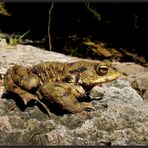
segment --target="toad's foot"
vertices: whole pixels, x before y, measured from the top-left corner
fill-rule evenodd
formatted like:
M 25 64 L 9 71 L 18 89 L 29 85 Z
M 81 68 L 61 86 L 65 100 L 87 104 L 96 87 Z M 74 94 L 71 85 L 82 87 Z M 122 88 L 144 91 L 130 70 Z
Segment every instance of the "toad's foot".
M 51 113 L 48 107 L 42 102 L 37 98 L 36 97 L 32 99 L 35 100 L 40 104 L 42 105 L 42 106 L 46 111 L 49 117 L 51 116 Z

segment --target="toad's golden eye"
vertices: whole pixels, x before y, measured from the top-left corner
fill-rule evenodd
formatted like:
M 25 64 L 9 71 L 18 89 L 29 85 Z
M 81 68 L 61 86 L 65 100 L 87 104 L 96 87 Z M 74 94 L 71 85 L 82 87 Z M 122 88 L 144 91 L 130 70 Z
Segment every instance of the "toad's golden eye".
M 98 74 L 103 75 L 107 74 L 109 68 L 107 68 L 109 67 L 104 65 L 100 65 L 96 67 L 98 68 L 96 69 Z

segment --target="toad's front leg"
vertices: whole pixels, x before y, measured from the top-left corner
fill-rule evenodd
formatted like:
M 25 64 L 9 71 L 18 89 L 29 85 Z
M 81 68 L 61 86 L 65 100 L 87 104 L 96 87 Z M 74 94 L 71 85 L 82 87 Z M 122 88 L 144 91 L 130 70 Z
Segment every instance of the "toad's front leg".
M 81 86 L 68 83 L 56 82 L 51 82 L 53 83 L 48 83 L 41 85 L 37 92 L 41 101 L 42 99 L 46 99 L 51 103 L 52 103 L 56 104 L 59 109 L 61 109 L 66 110 L 71 113 L 75 113 L 80 112 L 84 110 L 95 110 L 95 109 L 90 103 L 82 102 L 78 102 L 77 98 L 84 95 L 85 93 L 84 89 Z

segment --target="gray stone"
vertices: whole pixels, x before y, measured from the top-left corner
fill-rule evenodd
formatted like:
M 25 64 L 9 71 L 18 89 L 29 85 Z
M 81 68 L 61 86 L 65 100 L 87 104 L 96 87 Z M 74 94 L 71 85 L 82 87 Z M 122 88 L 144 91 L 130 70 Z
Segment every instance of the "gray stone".
M 60 116 L 53 114 L 49 117 L 36 106 L 31 107 L 27 107 L 25 111 L 21 111 L 15 104 L 14 100 L 8 100 L 0 98 L 0 146 L 35 146 L 68 145 L 82 145 L 86 146 L 95 145 L 99 146 L 104 145 L 118 145 L 123 146 L 140 145 L 148 145 L 148 92 L 147 69 L 134 63 L 114 63 L 118 69 L 127 75 L 115 81 L 106 84 L 102 84 L 102 86 L 95 86 L 90 93 L 91 102 L 96 109 L 96 111 L 88 112 L 84 111 L 76 114 L 65 114 Z M 50 61 L 71 62 L 86 59 L 81 59 L 67 56 L 58 53 L 45 51 L 35 47 L 30 46 L 18 45 L 14 47 L 8 46 L 4 41 L 0 43 L 0 76 L 2 80 L 5 73 L 6 73 L 7 69 L 15 64 L 22 64 L 27 66 L 31 66 L 42 61 Z M 0 83 L 0 97 L 4 90 L 2 83 Z M 13 103 L 14 108 L 10 107 Z
M 122 72 L 125 74 L 126 74 L 125 79 L 129 81 L 131 85 L 139 94 L 145 101 L 148 101 L 148 68 L 144 67 L 134 63 L 118 63 L 117 65 L 116 63 L 116 68 L 117 68 Z
M 144 101 L 136 91 L 131 87 L 129 82 L 120 78 L 119 80 L 107 84 L 103 84 L 101 87 L 97 86 L 92 89 L 90 95 L 93 100 L 91 102 L 95 105 L 96 111 L 89 112 L 85 112 L 74 114 L 67 114 L 60 116 L 54 115 L 50 118 L 42 112 L 36 107 L 32 107 L 28 108 L 24 113 L 18 110 L 8 112 L 4 112 L 0 114 L 0 130 L 1 134 L 0 139 L 0 145 L 32 145 L 37 146 L 64 145 L 148 145 L 148 103 L 144 102 Z M 103 94 L 101 99 L 98 100 L 96 96 L 100 94 Z M 32 115 L 35 113 L 37 115 Z

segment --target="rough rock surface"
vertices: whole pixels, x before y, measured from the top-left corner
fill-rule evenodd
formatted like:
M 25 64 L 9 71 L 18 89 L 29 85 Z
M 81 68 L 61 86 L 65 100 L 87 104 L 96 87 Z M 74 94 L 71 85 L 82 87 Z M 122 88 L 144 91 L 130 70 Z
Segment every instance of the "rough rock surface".
M 148 67 L 144 67 L 137 64 L 131 63 L 119 63 L 117 64 L 116 62 L 116 68 L 117 68 L 126 75 L 126 78 L 130 83 L 133 88 L 137 90 L 137 91 L 140 95 L 145 101 L 148 101 Z
M 97 111 L 89 112 L 84 112 L 76 114 L 64 114 L 63 116 L 53 115 L 50 118 L 45 114 L 36 106 L 28 107 L 25 111 L 21 111 L 15 104 L 14 100 L 8 100 L 0 98 L 0 145 L 23 146 L 21 145 L 30 146 L 39 146 L 62 145 L 129 145 L 148 145 L 148 95 L 148 81 L 146 76 L 148 75 L 148 69 L 133 63 L 116 63 L 116 67 L 126 74 L 128 76 L 124 76 L 117 80 L 110 83 L 104 84 L 100 87 L 98 86 L 94 87 L 89 96 L 93 99 L 91 102 L 95 107 Z M 30 46 L 17 45 L 16 47 L 8 47 L 4 41 L 0 43 L 0 81 L 0 96 L 3 92 L 2 80 L 7 68 L 17 63 L 29 66 L 36 64 L 42 61 L 52 61 L 71 62 L 83 59 L 76 58 L 67 56 L 53 52 L 46 51 Z

